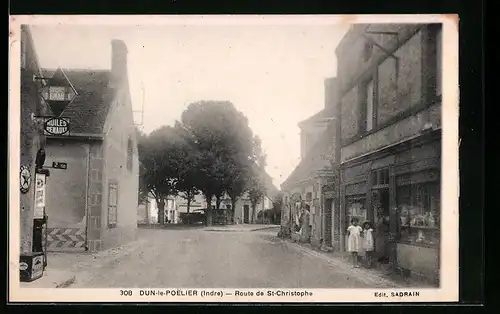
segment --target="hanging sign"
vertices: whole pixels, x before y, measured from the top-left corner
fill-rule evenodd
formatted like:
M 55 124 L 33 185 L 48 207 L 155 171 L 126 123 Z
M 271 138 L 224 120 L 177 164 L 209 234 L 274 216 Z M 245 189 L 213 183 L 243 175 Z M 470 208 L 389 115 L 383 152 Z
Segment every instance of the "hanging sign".
M 49 106 L 54 116 L 59 117 L 69 104 L 74 100 L 77 95 L 77 93 L 73 86 L 64 72 L 61 68 L 58 68 L 51 78 L 49 80 L 49 85 L 44 86 L 41 91 L 41 95 L 43 99 Z
M 26 166 L 22 166 L 20 170 L 20 192 L 24 194 L 28 192 L 30 187 L 31 181 L 31 174 L 30 169 Z
M 68 119 L 66 118 L 62 118 L 58 117 L 60 118 L 47 118 L 45 122 L 44 123 L 44 134 L 47 135 L 69 135 L 70 124 Z

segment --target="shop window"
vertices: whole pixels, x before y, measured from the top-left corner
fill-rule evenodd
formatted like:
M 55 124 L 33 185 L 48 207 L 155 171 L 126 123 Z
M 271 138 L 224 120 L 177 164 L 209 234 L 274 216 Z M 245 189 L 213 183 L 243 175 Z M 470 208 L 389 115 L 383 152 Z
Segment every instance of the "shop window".
M 118 187 L 116 183 L 111 183 L 109 184 L 108 193 L 108 228 L 112 228 L 116 227 L 117 221 L 117 191 Z
M 439 242 L 440 220 L 440 186 L 438 182 L 432 183 L 425 183 L 402 186 L 397 188 L 397 200 L 399 219 L 399 241 L 403 243 L 430 245 L 435 245 Z
M 366 212 L 365 204 L 366 200 L 365 196 L 350 196 L 346 197 L 346 220 L 347 218 L 346 225 L 346 229 L 351 223 L 351 219 L 355 217 L 359 219 L 360 224 L 367 219 Z

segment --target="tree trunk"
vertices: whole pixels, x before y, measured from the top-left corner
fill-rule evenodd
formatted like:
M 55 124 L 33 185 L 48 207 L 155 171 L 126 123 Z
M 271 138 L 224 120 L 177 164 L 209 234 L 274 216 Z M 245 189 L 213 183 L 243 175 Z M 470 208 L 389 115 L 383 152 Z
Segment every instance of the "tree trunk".
M 251 206 L 252 210 L 251 221 L 252 225 L 255 221 L 255 216 L 256 208 L 256 204 L 252 204 Z
M 235 210 L 237 200 L 232 198 L 231 199 L 231 212 L 232 210 L 231 217 L 232 221 L 230 222 L 234 224 L 236 220 L 235 215 L 236 211 Z
M 165 202 L 164 200 L 160 200 L 159 203 L 157 200 L 158 208 L 158 222 L 160 225 L 164 225 L 165 223 Z
M 187 199 L 187 212 L 189 215 L 190 211 L 191 197 L 191 193 L 187 192 L 189 193 L 186 193 Z
M 150 224 L 149 212 L 150 210 L 150 203 L 147 199 L 145 205 L 145 219 L 148 225 Z
M 213 222 L 212 221 L 212 204 L 211 206 L 212 195 L 205 195 L 206 203 L 207 203 L 206 216 L 206 225 L 208 226 L 212 226 Z

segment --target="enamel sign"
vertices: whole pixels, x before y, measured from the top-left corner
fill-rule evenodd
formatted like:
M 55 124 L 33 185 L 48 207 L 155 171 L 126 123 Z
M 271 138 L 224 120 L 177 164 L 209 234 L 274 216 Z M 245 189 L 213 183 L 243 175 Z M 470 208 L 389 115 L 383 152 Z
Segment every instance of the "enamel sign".
M 44 125 L 44 134 L 47 135 L 69 135 L 69 131 L 70 125 L 69 120 L 65 118 L 49 118 L 45 120 Z

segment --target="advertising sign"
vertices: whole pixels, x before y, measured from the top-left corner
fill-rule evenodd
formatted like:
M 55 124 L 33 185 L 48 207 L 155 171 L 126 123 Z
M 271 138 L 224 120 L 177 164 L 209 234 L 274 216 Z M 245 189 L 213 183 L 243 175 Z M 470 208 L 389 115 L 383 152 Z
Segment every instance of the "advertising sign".
M 42 276 L 43 274 L 43 255 L 40 255 L 33 258 L 32 271 L 32 279 L 34 279 Z
M 44 134 L 47 135 L 69 135 L 70 124 L 68 119 L 64 118 L 48 118 L 44 123 Z
M 35 198 L 34 217 L 34 219 L 43 219 L 44 217 L 45 200 L 46 184 L 46 178 L 45 174 L 41 174 L 37 173 L 36 176 Z

